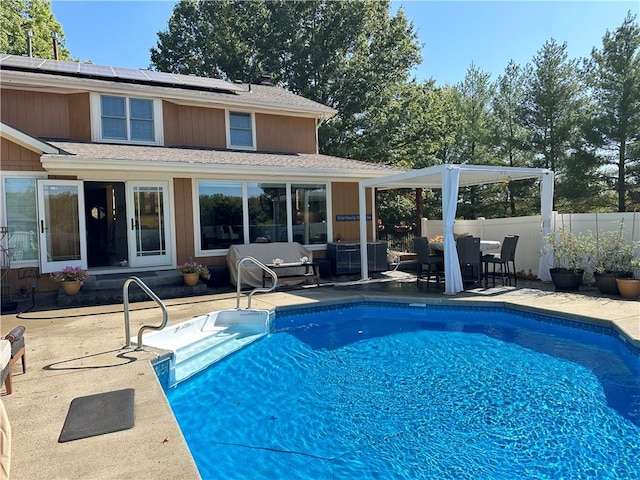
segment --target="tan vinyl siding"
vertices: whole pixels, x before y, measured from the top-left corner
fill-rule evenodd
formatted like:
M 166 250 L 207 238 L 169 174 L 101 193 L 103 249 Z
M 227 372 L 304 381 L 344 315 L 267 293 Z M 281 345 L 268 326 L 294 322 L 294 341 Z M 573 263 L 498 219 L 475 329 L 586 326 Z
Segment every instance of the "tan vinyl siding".
M 332 183 L 332 190 L 333 228 L 333 241 L 337 241 L 339 235 L 343 241 L 360 241 L 360 224 L 358 220 L 350 221 L 336 221 L 336 215 L 355 215 L 359 214 L 359 198 L 358 200 L 359 187 L 358 183 L 352 182 L 347 183 Z M 366 201 L 367 213 L 370 214 L 371 195 L 368 188 L 366 195 Z M 371 228 L 372 222 L 370 220 L 367 224 L 367 236 L 370 241 L 372 239 Z
M 39 154 L 12 142 L 2 137 L 0 148 L 0 162 L 2 170 L 23 171 L 36 171 L 40 172 L 44 171 L 40 162 L 40 154 Z
M 91 120 L 90 97 L 89 93 L 81 93 L 77 94 L 68 95 L 69 103 L 69 126 L 70 134 L 69 138 L 74 140 L 91 142 Z
M 179 105 L 164 100 L 163 105 L 163 114 L 164 136 L 166 146 L 192 146 L 216 148 L 226 148 L 225 113 L 222 109 L 207 108 Z
M 257 151 L 297 153 L 317 153 L 315 120 L 311 118 L 291 117 L 278 115 L 260 114 L 256 114 L 255 117 L 257 144 Z
M 68 96 L 59 94 L 18 90 L 2 89 L 0 101 L 2 102 L 1 115 L 2 121 L 15 128 L 37 137 L 66 139 L 70 138 L 69 133 L 69 105 Z M 89 123 L 91 118 L 87 117 L 85 122 Z

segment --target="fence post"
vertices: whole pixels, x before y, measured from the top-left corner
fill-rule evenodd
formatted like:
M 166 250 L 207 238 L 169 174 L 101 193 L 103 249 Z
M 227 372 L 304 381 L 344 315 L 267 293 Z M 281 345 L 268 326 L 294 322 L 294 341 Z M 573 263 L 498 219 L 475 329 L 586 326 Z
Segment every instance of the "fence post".
M 421 218 L 420 226 L 420 230 L 419 235 L 423 237 L 428 237 L 428 231 L 427 233 L 428 225 L 428 218 L 424 217 Z
M 486 217 L 477 217 L 477 219 L 479 226 L 479 237 L 482 238 L 480 239 L 485 238 L 484 230 Z

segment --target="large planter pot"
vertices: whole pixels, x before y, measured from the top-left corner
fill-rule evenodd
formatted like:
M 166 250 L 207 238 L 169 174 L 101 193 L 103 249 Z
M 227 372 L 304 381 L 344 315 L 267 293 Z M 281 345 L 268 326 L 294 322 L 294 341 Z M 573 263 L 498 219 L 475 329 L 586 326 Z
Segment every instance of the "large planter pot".
M 617 278 L 616 281 L 619 292 L 622 297 L 628 299 L 635 299 L 640 297 L 640 279 L 630 278 Z
M 62 287 L 66 295 L 77 295 L 82 285 L 82 282 L 78 281 L 64 281 L 60 283 L 62 283 Z
M 561 268 L 551 268 L 550 271 L 551 277 L 557 291 L 578 291 L 583 279 L 584 271 L 580 269 L 576 270 L 573 270 Z
M 184 283 L 189 286 L 194 286 L 198 284 L 200 275 L 198 274 L 200 273 L 184 273 L 183 276 Z
M 617 285 L 616 278 L 632 278 L 633 272 L 609 272 L 601 273 L 595 272 L 594 275 L 595 282 L 597 286 L 601 293 L 609 295 L 619 295 L 620 293 Z

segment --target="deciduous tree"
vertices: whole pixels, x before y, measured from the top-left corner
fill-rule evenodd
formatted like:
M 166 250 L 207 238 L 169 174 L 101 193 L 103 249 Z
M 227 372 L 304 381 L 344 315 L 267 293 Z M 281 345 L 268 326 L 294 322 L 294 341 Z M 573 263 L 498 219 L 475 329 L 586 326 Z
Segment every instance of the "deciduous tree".
M 159 33 L 157 47 L 150 49 L 153 66 L 162 71 L 217 76 L 229 80 L 254 81 L 265 73 L 271 76 L 272 81 L 300 95 L 338 109 L 339 114 L 321 126 L 319 134 L 320 148 L 325 153 L 351 157 L 365 134 L 361 120 L 372 109 L 378 108 L 390 97 L 389 88 L 408 79 L 409 72 L 420 60 L 416 33 L 401 9 L 394 17 L 389 14 L 389 2 L 372 0 L 356 1 L 251 1 L 225 0 L 216 2 L 183 0 L 174 9 L 167 30 Z
M 61 24 L 57 21 L 51 10 L 51 3 L 46 0 L 1 0 L 0 5 L 0 52 L 17 55 L 28 55 L 26 32 L 31 31 L 32 56 L 53 59 L 54 55 L 52 33 L 57 34 L 58 54 L 58 59 L 69 59 L 69 52 L 65 46 L 66 41 Z

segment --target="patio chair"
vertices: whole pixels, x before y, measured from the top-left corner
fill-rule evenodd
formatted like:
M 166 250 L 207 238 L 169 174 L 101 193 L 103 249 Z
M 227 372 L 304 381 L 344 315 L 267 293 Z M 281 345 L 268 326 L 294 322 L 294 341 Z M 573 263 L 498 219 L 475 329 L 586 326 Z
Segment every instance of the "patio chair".
M 12 394 L 12 366 L 20 359 L 22 359 L 22 365 L 23 373 L 26 373 L 26 360 L 24 335 L 25 327 L 23 326 L 18 326 L 6 335 L 0 342 L 3 342 L 3 348 L 9 343 L 10 353 L 8 361 L 6 365 L 2 364 L 2 376 L 0 380 L 4 382 L 7 394 Z
M 444 256 L 439 254 L 432 254 L 429 245 L 428 238 L 424 237 L 414 237 L 414 250 L 417 256 L 417 283 L 419 287 L 421 279 L 426 278 L 427 288 L 428 289 L 432 273 L 435 275 L 436 283 L 440 284 L 440 272 L 444 272 Z
M 519 237 L 518 235 L 506 235 L 503 241 L 500 253 L 496 254 L 486 254 L 482 256 L 482 261 L 484 265 L 485 286 L 488 286 L 488 278 L 490 274 L 493 278 L 493 287 L 495 287 L 496 276 L 500 275 L 503 287 L 505 284 L 505 278 L 511 286 L 511 277 L 513 277 L 513 285 L 517 287 L 517 279 L 515 261 L 516 248 Z M 500 272 L 496 272 L 496 265 L 500 265 Z M 493 265 L 493 269 L 491 273 L 489 271 L 489 265 Z M 509 268 L 509 264 L 513 266 L 513 271 Z
M 463 283 L 472 283 L 475 285 L 481 283 L 481 264 L 480 241 L 480 237 L 465 236 L 467 237 L 459 237 L 456 241 L 456 245 Z

